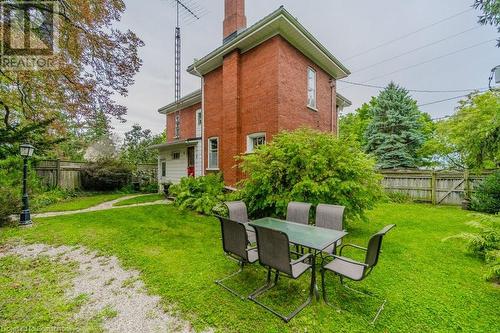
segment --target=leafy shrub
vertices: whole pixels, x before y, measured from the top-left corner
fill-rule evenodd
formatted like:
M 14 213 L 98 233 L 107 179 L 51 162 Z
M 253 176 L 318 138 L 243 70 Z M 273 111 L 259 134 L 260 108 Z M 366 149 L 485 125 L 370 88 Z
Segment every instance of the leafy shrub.
M 375 162 L 362 152 L 358 145 L 352 142 L 339 139 L 330 134 L 308 129 L 300 129 L 293 132 L 283 132 L 275 136 L 269 144 L 261 146 L 253 153 L 240 158 L 240 165 L 248 178 L 241 182 L 242 190 L 241 196 L 246 201 L 251 216 L 285 216 L 287 204 L 291 201 L 298 201 L 309 202 L 315 205 L 322 203 L 336 204 L 346 206 L 346 218 L 364 218 L 364 211 L 373 207 L 375 203 L 382 195 L 380 184 L 380 178 L 374 171 Z
M 77 197 L 78 193 L 74 191 L 70 190 L 66 190 L 58 188 L 55 188 L 48 191 L 42 192 L 36 194 L 31 201 L 31 207 L 35 210 L 63 201 L 67 199 Z
M 225 200 L 224 185 L 222 178 L 220 174 L 211 174 L 206 176 L 194 178 L 195 177 L 188 177 L 182 178 L 179 184 L 173 185 L 170 188 L 170 194 L 175 197 L 174 205 L 182 209 L 190 209 L 206 215 L 209 215 L 213 213 L 213 209 L 221 204 Z
M 471 205 L 473 210 L 486 213 L 495 214 L 500 211 L 500 169 L 491 175 L 486 178 L 478 187 L 476 191 L 473 195 Z
M 158 193 L 158 183 L 154 169 L 150 170 L 136 170 L 132 172 L 133 181 L 137 184 L 139 192 L 146 193 Z
M 488 251 L 485 257 L 485 261 L 489 267 L 487 272 L 484 276 L 485 279 L 489 281 L 493 281 L 499 283 L 500 283 L 500 250 L 491 250 L 493 251 Z
M 153 182 L 155 183 L 151 183 L 143 184 L 140 189 L 142 193 L 158 193 L 159 187 L 157 182 Z
M 10 157 L 0 161 L 0 226 L 9 222 L 9 216 L 15 214 L 19 214 L 21 211 L 23 168 L 23 160 L 19 157 Z M 31 195 L 39 191 L 40 185 L 34 172 L 32 172 L 30 167 L 29 171 L 28 184 L 28 194 Z
M 81 170 L 82 186 L 85 190 L 96 191 L 112 191 L 120 189 L 130 183 L 132 174 L 132 168 L 122 161 L 111 159 L 104 159 L 96 162 L 92 162 L 85 165 Z
M 467 224 L 480 230 L 478 233 L 462 233 L 450 238 L 459 238 L 467 241 L 467 249 L 470 253 L 483 260 L 484 260 L 488 267 L 487 272 L 484 277 L 486 280 L 500 283 L 500 215 L 484 215 L 476 214 L 477 220 L 469 222 Z

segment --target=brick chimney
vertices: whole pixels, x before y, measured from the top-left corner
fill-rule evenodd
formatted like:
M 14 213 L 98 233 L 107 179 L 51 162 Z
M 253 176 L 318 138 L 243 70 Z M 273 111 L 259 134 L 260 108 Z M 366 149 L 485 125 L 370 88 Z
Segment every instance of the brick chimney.
M 246 28 L 247 25 L 245 13 L 245 0 L 225 0 L 225 18 L 223 24 L 223 38 L 224 42 L 228 41 L 233 37 L 240 31 Z

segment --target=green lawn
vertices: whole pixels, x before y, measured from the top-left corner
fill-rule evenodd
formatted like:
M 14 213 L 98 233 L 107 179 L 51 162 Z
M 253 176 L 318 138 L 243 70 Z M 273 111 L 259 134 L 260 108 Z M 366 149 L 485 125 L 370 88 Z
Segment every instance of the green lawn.
M 144 195 L 120 201 L 114 204 L 114 206 L 125 206 L 135 204 L 139 204 L 153 202 L 166 199 L 164 198 L 166 197 L 162 194 L 147 194 L 149 195 Z
M 37 220 L 35 227 L 27 229 L 0 229 L 0 244 L 14 239 L 51 244 L 83 245 L 120 258 L 124 266 L 140 270 L 150 293 L 160 295 L 166 307 L 173 302 L 181 314 L 198 328 L 213 327 L 220 331 L 237 332 L 359 332 L 363 331 L 392 332 L 451 332 L 455 331 L 500 332 L 498 313 L 500 306 L 500 288 L 482 280 L 484 266 L 480 261 L 466 254 L 463 242 L 459 240 L 441 241 L 446 237 L 472 229 L 464 223 L 471 219 L 468 214 L 456 208 L 411 204 L 383 204 L 369 214 L 370 223 L 356 223 L 349 226 L 348 241 L 364 245 L 371 234 L 390 222 L 398 225 L 385 239 L 379 265 L 365 281 L 355 284 L 357 288 L 368 290 L 387 298 L 388 302 L 374 328 L 366 322 L 373 315 L 377 305 L 369 300 L 345 293 L 335 293 L 337 282 L 330 278 L 329 283 L 330 297 L 346 310 L 338 312 L 319 302 L 308 307 L 287 325 L 250 301 L 242 301 L 215 285 L 213 281 L 237 269 L 236 265 L 222 254 L 219 225 L 217 219 L 179 212 L 174 206 L 149 206 L 64 216 Z M 278 309 L 283 301 L 299 304 L 307 292 L 308 275 L 297 281 L 281 280 L 282 284 L 273 294 L 262 299 Z M 234 286 L 245 285 L 240 292 L 248 292 L 265 283 L 265 270 L 255 265 L 234 281 Z
M 121 194 L 113 193 L 111 194 L 100 194 L 88 196 L 78 197 L 67 200 L 50 205 L 44 207 L 37 210 L 36 213 L 51 212 L 70 211 L 84 209 L 92 207 L 108 201 L 114 200 L 131 194 Z
M 42 257 L 35 259 L 23 259 L 13 256 L 8 256 L 0 259 L 0 332 L 25 332 L 29 331 L 44 332 L 56 331 L 73 332 L 79 331 L 92 332 L 102 332 L 102 320 L 106 317 L 104 312 L 90 318 L 76 318 L 80 307 L 87 300 L 87 296 L 83 294 L 69 300 L 65 295 L 65 291 L 71 287 L 71 280 L 76 274 L 77 269 L 74 264 L 66 264 L 58 263 L 46 257 Z

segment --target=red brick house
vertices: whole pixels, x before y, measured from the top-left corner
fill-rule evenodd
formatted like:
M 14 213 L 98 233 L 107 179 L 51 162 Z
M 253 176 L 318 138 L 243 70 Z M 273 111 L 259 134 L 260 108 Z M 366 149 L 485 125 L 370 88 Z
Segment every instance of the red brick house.
M 346 77 L 351 73 L 288 12 L 282 7 L 247 29 L 244 0 L 225 0 L 225 19 L 223 25 L 223 44 L 212 52 L 189 66 L 188 72 L 201 78 L 201 89 L 183 97 L 179 103 L 173 103 L 159 109 L 160 114 L 166 114 L 167 143 L 154 147 L 159 149 L 159 179 L 160 183 L 168 181 L 176 182 L 187 175 L 198 176 L 213 172 L 222 172 L 226 185 L 233 185 L 242 178 L 241 171 L 235 167 L 235 156 L 250 152 L 257 146 L 271 140 L 274 135 L 283 130 L 291 130 L 306 126 L 328 132 L 337 133 L 338 115 L 342 107 L 351 103 L 336 92 L 336 80 Z

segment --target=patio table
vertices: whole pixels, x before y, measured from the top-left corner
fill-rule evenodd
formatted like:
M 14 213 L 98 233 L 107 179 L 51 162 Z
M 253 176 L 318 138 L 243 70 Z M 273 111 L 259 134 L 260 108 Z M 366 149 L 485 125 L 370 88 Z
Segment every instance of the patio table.
M 347 235 L 347 232 L 307 225 L 274 218 L 267 217 L 261 219 L 255 220 L 248 224 L 254 226 L 263 227 L 283 232 L 287 234 L 290 242 L 294 244 L 299 245 L 311 249 L 313 258 L 312 265 L 312 274 L 311 278 L 314 286 L 314 290 L 317 300 L 319 297 L 318 288 L 316 282 L 316 256 L 328 247 Z

